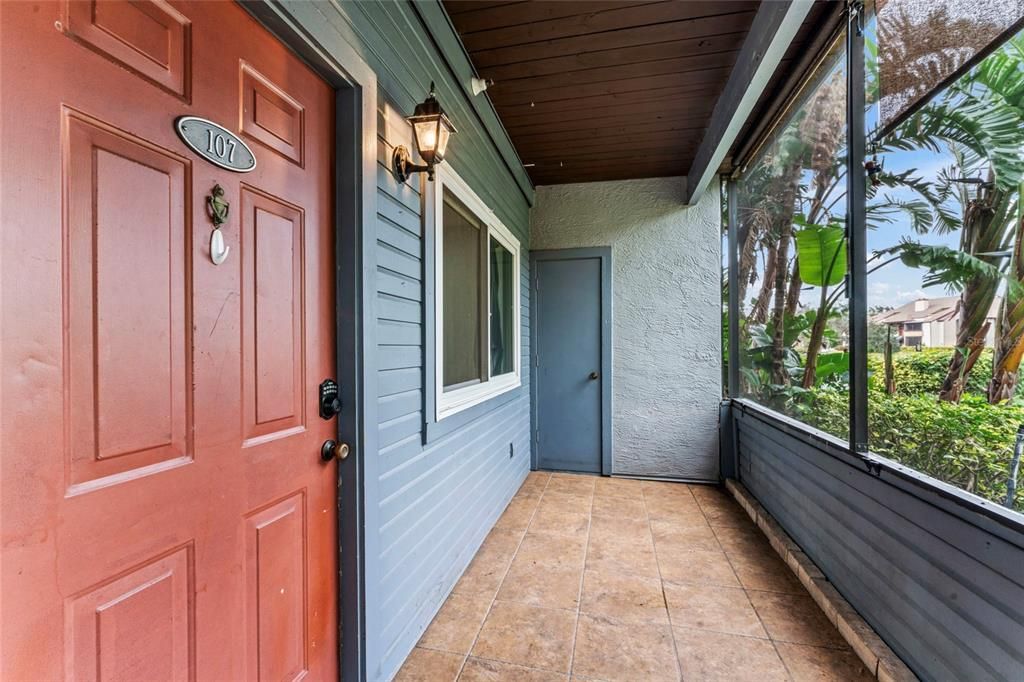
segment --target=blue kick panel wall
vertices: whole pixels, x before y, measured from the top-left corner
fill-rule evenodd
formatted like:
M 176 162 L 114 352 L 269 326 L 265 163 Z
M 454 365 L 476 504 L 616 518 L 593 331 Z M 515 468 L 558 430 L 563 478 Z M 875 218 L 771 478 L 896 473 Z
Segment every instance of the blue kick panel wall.
M 998 521 L 957 503 L 955 499 L 890 472 L 871 474 L 830 437 L 801 435 L 783 420 L 735 402 L 732 409 L 741 481 L 819 567 L 837 589 L 917 675 L 926 680 L 1024 680 L 1024 536 L 1019 523 Z

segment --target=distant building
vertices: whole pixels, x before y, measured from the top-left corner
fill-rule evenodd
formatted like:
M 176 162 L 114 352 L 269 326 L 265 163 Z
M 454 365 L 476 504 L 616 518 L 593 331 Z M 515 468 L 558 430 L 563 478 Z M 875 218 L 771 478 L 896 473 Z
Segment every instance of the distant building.
M 906 347 L 947 347 L 955 345 L 959 318 L 959 297 L 942 297 L 938 298 L 921 298 L 894 309 L 880 313 L 872 318 L 873 323 L 889 325 L 894 331 L 900 345 Z M 995 346 L 995 325 L 1001 300 L 998 296 L 991 306 L 987 319 L 990 323 L 985 342 L 985 346 Z

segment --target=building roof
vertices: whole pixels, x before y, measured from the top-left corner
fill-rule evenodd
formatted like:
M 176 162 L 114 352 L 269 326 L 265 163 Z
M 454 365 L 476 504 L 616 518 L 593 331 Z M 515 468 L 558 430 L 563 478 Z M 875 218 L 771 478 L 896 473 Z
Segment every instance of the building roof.
M 956 318 L 960 297 L 956 296 L 933 298 L 920 298 L 894 309 L 877 314 L 872 318 L 872 322 L 880 324 L 919 323 L 951 320 Z M 1001 301 L 1001 297 L 996 297 L 990 309 L 988 317 L 993 318 L 997 316 Z

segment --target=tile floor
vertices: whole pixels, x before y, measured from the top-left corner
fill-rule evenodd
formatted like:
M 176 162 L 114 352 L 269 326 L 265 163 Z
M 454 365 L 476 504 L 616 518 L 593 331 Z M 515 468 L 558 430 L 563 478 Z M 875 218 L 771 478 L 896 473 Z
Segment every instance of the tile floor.
M 402 681 L 564 681 L 757 680 L 872 680 L 871 676 L 739 506 L 725 491 L 715 487 L 533 472 L 515 496 L 396 678 Z

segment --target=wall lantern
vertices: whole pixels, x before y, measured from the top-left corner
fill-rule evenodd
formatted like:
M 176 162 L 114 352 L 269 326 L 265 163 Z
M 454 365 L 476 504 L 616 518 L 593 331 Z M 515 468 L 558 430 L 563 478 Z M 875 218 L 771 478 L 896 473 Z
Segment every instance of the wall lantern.
M 436 99 L 432 81 L 429 95 L 425 101 L 416 105 L 413 115 L 406 119 L 413 127 L 415 143 L 420 156 L 427 165 L 412 165 L 410 153 L 407 148 L 400 145 L 395 147 L 393 155 L 393 170 L 398 180 L 403 183 L 415 172 L 427 172 L 428 180 L 434 180 L 434 167 L 443 161 L 450 136 L 456 130 Z

